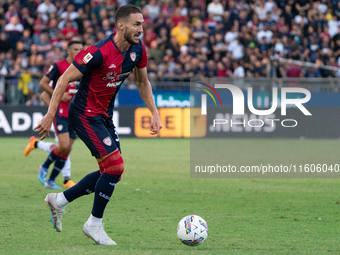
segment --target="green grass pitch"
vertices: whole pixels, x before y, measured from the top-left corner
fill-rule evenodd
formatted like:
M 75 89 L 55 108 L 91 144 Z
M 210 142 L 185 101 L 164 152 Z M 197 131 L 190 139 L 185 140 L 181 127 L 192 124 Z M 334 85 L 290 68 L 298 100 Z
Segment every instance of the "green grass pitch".
M 63 217 L 63 231 L 58 233 L 52 228 L 49 211 L 43 200 L 48 191 L 37 180 L 38 168 L 48 155 L 44 151 L 34 150 L 27 158 L 22 154 L 29 138 L 0 138 L 0 254 L 201 254 L 340 254 L 340 193 L 340 179 L 249 179 L 191 179 L 189 169 L 190 141 L 186 139 L 121 139 L 123 157 L 125 161 L 125 171 L 121 182 L 117 185 L 111 200 L 106 209 L 103 221 L 108 234 L 118 245 L 109 247 L 96 245 L 92 240 L 82 237 L 82 226 L 90 214 L 94 195 L 85 196 L 69 204 Z M 196 214 L 206 219 L 209 229 L 208 241 L 197 247 L 186 247 L 177 239 L 176 228 L 180 219 L 189 214 Z M 86 174 L 97 169 L 96 162 L 82 142 L 77 139 L 71 155 L 73 180 L 78 181 Z M 309 150 L 314 147 L 324 151 L 325 155 L 317 155 L 321 158 L 329 159 L 329 153 L 334 153 L 333 160 L 338 158 L 340 142 L 335 140 L 295 140 L 296 146 L 300 146 L 298 151 Z M 252 148 L 253 139 L 230 139 L 231 145 Z M 302 162 L 308 162 L 310 158 L 308 153 L 295 154 L 290 156 Z M 281 140 L 272 139 L 270 144 L 275 148 L 284 146 Z M 270 149 L 268 157 L 276 155 L 277 151 Z M 268 140 L 256 140 L 257 145 L 268 142 Z M 57 184 L 62 185 L 62 177 L 57 177 Z M 237 162 L 238 154 L 233 154 L 233 161 Z

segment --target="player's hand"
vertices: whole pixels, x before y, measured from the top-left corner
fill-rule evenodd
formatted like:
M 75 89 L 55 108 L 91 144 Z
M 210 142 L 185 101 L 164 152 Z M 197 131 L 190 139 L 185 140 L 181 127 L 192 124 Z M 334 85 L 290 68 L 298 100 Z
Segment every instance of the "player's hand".
M 53 116 L 46 114 L 41 120 L 39 124 L 33 129 L 36 130 L 37 130 L 42 137 L 39 139 L 42 140 L 47 136 L 49 136 L 49 132 L 53 121 L 54 116 Z
M 154 113 L 151 121 L 150 130 L 151 132 L 150 133 L 151 135 L 155 135 L 158 134 L 159 130 L 163 127 L 162 126 L 158 113 L 155 114 Z
M 63 95 L 62 99 L 60 100 L 64 102 L 65 102 L 69 101 L 72 97 L 68 92 L 65 92 Z

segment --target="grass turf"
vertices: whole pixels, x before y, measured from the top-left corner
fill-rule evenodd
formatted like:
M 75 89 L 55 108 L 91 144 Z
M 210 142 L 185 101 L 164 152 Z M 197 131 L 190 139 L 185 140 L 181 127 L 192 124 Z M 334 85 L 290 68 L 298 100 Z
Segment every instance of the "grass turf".
M 105 228 L 108 234 L 118 245 L 114 247 L 97 246 L 92 240 L 82 237 L 81 230 L 91 211 L 93 195 L 85 196 L 69 204 L 63 217 L 63 231 L 59 234 L 52 228 L 48 207 L 44 205 L 43 199 L 48 192 L 37 180 L 38 166 L 47 158 L 47 153 L 37 150 L 32 152 L 27 158 L 22 155 L 28 138 L 0 138 L 0 254 L 111 254 L 115 253 L 124 254 L 340 254 L 339 235 L 340 213 L 339 179 L 190 179 L 189 165 L 190 141 L 185 139 L 121 139 L 125 170 L 122 181 L 118 184 L 104 215 Z M 189 214 L 196 214 L 206 219 L 209 229 L 209 236 L 205 243 L 197 247 L 188 247 L 180 243 L 176 235 L 176 227 L 180 219 Z M 78 181 L 86 174 L 97 169 L 97 164 L 81 141 L 76 141 L 71 155 L 73 180 Z M 335 158 L 339 145 L 335 140 L 306 140 L 296 144 L 300 150 L 320 147 L 331 148 Z M 249 148 L 256 142 L 258 147 L 261 141 L 254 139 L 231 139 L 230 142 L 234 149 Z M 308 162 L 311 154 L 305 153 L 297 154 L 293 153 L 289 155 L 300 162 Z M 274 147 L 278 146 L 284 150 L 282 140 L 273 140 L 269 143 Z M 318 155 L 321 159 L 334 160 L 329 158 L 329 148 L 324 155 Z M 268 157 L 276 155 L 278 151 L 268 150 Z M 57 184 L 62 185 L 62 177 L 57 177 Z M 236 163 L 238 153 L 231 155 Z M 262 139 L 263 143 L 269 142 Z

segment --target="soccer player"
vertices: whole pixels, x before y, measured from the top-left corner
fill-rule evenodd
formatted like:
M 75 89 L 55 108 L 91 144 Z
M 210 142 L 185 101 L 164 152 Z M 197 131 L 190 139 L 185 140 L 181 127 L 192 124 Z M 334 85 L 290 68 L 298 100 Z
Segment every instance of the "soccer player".
M 51 142 L 39 141 L 36 137 L 32 136 L 29 141 L 29 142 L 24 151 L 24 156 L 28 156 L 31 151 L 35 149 L 39 149 L 49 153 L 50 154 L 53 149 L 53 148 L 57 146 L 56 144 Z M 63 188 L 69 188 L 75 185 L 71 178 L 71 165 L 70 156 L 68 156 L 64 166 L 61 171 L 64 178 Z M 45 91 L 41 93 L 40 98 L 48 107 L 50 102 L 50 97 Z M 55 139 L 57 144 L 58 142 L 58 138 L 56 134 Z M 39 173 L 40 175 L 40 170 Z
M 55 179 L 61 170 L 63 169 L 71 151 L 72 146 L 76 136 L 76 134 L 69 123 L 68 114 L 68 110 L 71 98 L 76 94 L 76 84 L 74 81 L 67 84 L 67 86 L 58 105 L 56 113 L 53 122 L 58 140 L 58 145 L 53 148 L 46 160 L 39 168 L 38 180 L 48 189 L 63 189 L 55 183 Z M 56 63 L 50 67 L 48 73 L 44 76 L 40 82 L 40 86 L 47 94 L 52 95 L 57 84 L 58 78 L 61 77 L 68 68 L 77 54 L 82 50 L 83 46 L 81 42 L 77 41 L 70 41 L 67 50 L 68 55 L 66 59 Z M 54 161 L 54 166 L 48 180 L 46 181 L 47 172 L 49 167 Z M 71 181 L 68 186 L 73 186 L 75 182 Z M 71 180 L 64 180 L 64 185 Z M 52 80 L 52 87 L 48 85 Z
M 105 208 L 111 197 L 117 183 L 121 179 L 124 169 L 124 163 L 120 151 L 120 143 L 112 119 L 115 97 L 122 83 L 133 70 L 140 95 L 152 114 L 150 129 L 152 135 L 156 135 L 162 127 L 158 112 L 153 98 L 152 89 L 147 76 L 147 52 L 139 37 L 143 31 L 143 16 L 139 8 L 133 5 L 124 5 L 117 10 L 115 17 L 115 22 L 117 29 L 117 33 L 112 35 L 80 52 L 76 57 L 66 72 L 59 78 L 57 86 L 53 94 L 48 112 L 35 129 L 41 134 L 43 139 L 48 135 L 57 106 L 61 99 L 68 83 L 77 80 L 82 77 L 78 92 L 71 102 L 69 110 L 69 116 L 70 124 L 80 138 L 84 142 L 98 162 L 99 170 L 86 175 L 81 181 L 71 188 L 61 193 L 51 193 L 46 196 L 45 200 L 50 207 L 53 223 L 57 231 L 62 231 L 62 224 L 61 220 L 67 204 L 80 197 L 95 192 L 91 215 L 83 226 L 83 235 L 91 238 L 99 245 L 117 245 L 107 234 L 103 228 L 102 219 Z

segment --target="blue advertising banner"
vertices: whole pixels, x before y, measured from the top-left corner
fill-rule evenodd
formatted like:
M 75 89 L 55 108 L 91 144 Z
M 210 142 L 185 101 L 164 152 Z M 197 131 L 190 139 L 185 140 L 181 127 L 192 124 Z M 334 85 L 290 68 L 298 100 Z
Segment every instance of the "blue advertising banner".
M 153 90 L 154 99 L 157 107 L 190 107 L 190 90 Z M 116 100 L 115 105 L 118 106 L 133 106 L 144 107 L 146 106 L 142 100 L 139 94 L 138 90 L 120 90 L 118 94 L 118 104 Z

